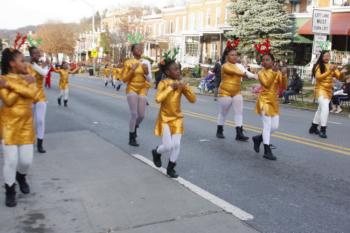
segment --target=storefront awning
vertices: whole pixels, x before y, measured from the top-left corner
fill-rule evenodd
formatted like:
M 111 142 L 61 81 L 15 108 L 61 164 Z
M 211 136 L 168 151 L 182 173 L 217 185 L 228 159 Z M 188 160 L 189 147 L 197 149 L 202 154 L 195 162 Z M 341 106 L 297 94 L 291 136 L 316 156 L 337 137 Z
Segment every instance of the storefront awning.
M 346 35 L 350 36 L 350 12 L 335 12 L 337 13 L 332 13 L 332 17 L 331 34 L 334 35 Z M 303 35 L 313 35 L 312 28 L 312 19 L 310 19 L 298 30 L 298 34 Z
M 298 34 L 297 32 L 304 24 L 308 22 L 309 18 L 296 18 L 295 20 L 294 18 L 293 35 L 294 33 L 293 39 L 293 43 L 300 44 L 312 44 L 313 42 L 312 40 L 308 38 Z

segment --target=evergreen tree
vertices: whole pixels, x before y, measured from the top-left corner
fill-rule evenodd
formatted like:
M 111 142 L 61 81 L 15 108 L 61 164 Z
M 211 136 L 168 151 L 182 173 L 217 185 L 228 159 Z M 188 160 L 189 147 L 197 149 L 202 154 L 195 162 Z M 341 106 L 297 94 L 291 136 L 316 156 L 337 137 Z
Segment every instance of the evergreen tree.
M 241 42 L 239 47 L 239 51 L 250 58 L 254 58 L 256 54 L 253 44 L 265 38 L 270 38 L 271 44 L 271 52 L 279 59 L 286 59 L 286 55 L 290 55 L 289 44 L 290 46 L 292 35 L 292 21 L 286 9 L 286 0 L 231 0 L 232 2 L 231 6 L 232 16 L 230 22 L 234 29 L 226 35 L 229 37 L 232 36 L 236 36 L 240 38 Z

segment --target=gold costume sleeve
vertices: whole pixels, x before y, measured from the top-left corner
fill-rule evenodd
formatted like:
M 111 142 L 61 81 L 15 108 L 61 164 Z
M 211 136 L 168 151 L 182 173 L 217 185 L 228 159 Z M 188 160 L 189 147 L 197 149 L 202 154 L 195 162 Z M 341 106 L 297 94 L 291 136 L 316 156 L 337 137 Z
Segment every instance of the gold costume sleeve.
M 158 103 L 162 103 L 166 98 L 173 90 L 171 86 L 166 86 L 164 82 L 160 82 L 158 86 L 157 92 L 155 100 Z
M 195 94 L 189 85 L 186 85 L 182 91 L 182 92 L 186 98 L 190 103 L 195 103 L 196 101 L 196 96 Z
M 226 75 L 231 75 L 244 76 L 244 73 L 239 70 L 236 66 L 229 66 L 225 65 L 223 66 L 222 67 L 222 72 L 228 74 Z
M 13 92 L 11 92 L 7 89 L 3 88 L 4 89 L 0 89 L 0 97 L 4 105 L 8 106 L 9 107 L 13 106 L 19 98 L 19 95 Z
M 8 88 L 14 92 L 26 98 L 30 98 L 34 99 L 37 93 L 36 88 L 34 83 L 26 85 L 23 85 L 11 82 L 7 82 Z

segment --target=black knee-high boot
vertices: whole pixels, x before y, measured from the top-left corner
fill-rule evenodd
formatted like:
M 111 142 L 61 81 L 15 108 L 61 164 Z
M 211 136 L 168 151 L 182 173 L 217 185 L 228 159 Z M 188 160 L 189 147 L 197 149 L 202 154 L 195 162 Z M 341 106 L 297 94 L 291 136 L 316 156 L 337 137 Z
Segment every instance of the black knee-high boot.
M 155 166 L 159 168 L 160 167 L 162 166 L 161 155 L 161 154 L 157 152 L 158 146 L 156 149 L 152 150 L 153 160 Z
M 311 134 L 319 134 L 320 133 L 318 129 L 318 126 L 320 125 L 313 123 L 312 124 L 309 130 L 310 135 Z
M 217 131 L 216 136 L 217 138 L 224 139 L 225 137 L 223 133 L 224 129 L 223 130 L 223 125 L 218 125 L 217 127 Z
M 25 194 L 29 194 L 30 192 L 30 187 L 28 183 L 27 184 L 26 175 L 24 174 L 22 174 L 18 172 L 16 174 L 16 179 L 19 185 L 19 187 L 22 193 Z
M 61 106 L 61 97 L 60 97 L 56 100 L 58 101 L 58 105 Z
M 37 151 L 40 153 L 46 153 L 46 152 L 43 147 L 43 139 L 37 139 Z
M 257 153 L 261 152 L 260 151 L 260 146 L 263 140 L 263 139 L 262 135 L 257 135 L 256 137 L 255 135 L 252 139 L 254 143 L 254 151 Z
M 167 168 L 167 175 L 172 178 L 178 178 L 178 174 L 176 172 L 174 168 L 175 168 L 176 164 L 176 163 L 169 161 Z
M 320 129 L 319 135 L 320 137 L 326 139 L 327 138 L 326 129 L 328 127 L 324 126 L 321 126 L 321 131 Z
M 17 204 L 16 197 L 16 193 L 15 184 L 14 184 L 11 186 L 10 186 L 6 184 L 5 183 L 6 194 L 5 192 L 6 196 L 5 203 L 7 207 L 15 207 Z
M 131 146 L 138 147 L 139 145 L 136 140 L 135 132 L 130 132 L 129 135 L 129 145 Z
M 64 107 L 68 107 L 68 100 L 64 100 Z
M 277 159 L 273 154 L 271 150 L 270 145 L 268 145 L 264 144 L 264 156 L 262 156 L 266 159 L 271 160 L 275 160 Z
M 241 141 L 248 141 L 249 139 L 249 137 L 245 136 L 243 133 L 243 126 L 239 127 L 236 127 L 236 140 Z

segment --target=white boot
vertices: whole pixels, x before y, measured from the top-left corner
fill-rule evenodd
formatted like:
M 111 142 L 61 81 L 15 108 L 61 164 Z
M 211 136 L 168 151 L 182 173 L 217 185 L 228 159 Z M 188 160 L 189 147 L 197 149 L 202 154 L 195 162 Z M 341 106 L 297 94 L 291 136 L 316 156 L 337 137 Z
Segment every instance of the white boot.
M 334 112 L 338 114 L 339 113 L 343 111 L 340 106 L 339 104 L 337 107 L 337 110 Z
M 333 104 L 332 105 L 332 110 L 329 112 L 333 113 L 337 110 L 337 106 Z

